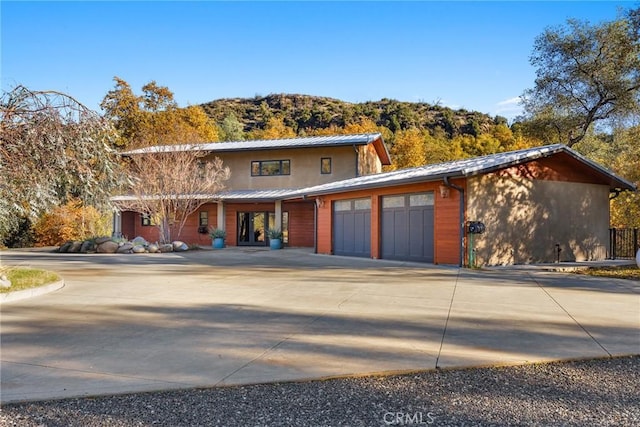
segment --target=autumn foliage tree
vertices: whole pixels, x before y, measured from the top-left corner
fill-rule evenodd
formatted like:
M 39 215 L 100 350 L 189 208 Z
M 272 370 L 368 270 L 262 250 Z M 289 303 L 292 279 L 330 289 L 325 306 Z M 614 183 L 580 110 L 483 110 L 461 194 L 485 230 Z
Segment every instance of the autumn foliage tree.
M 614 148 L 617 152 L 610 166 L 615 171 L 619 174 L 635 184 L 640 189 L 640 125 L 619 131 L 614 137 Z M 640 228 L 640 191 L 622 193 L 612 201 L 611 220 L 612 227 L 631 227 Z
M 60 245 L 69 240 L 84 240 L 92 237 L 108 235 L 111 233 L 111 215 L 105 215 L 92 206 L 87 206 L 78 200 L 72 200 L 61 206 L 57 206 L 46 212 L 35 222 L 34 227 L 35 242 L 36 246 L 55 246 Z
M 206 114 L 202 108 L 198 106 L 178 107 L 173 94 L 167 87 L 161 86 L 154 81 L 142 86 L 142 95 L 136 95 L 127 82 L 119 77 L 115 77 L 115 88 L 109 91 L 103 99 L 101 105 L 106 117 L 112 121 L 119 134 L 117 145 L 122 148 L 130 148 L 153 145 L 161 145 L 206 142 L 213 142 L 219 139 L 217 126 Z
M 285 125 L 283 118 L 279 117 L 272 117 L 268 119 L 265 129 L 256 129 L 250 133 L 250 139 L 270 139 L 293 138 L 297 136 L 295 130 Z

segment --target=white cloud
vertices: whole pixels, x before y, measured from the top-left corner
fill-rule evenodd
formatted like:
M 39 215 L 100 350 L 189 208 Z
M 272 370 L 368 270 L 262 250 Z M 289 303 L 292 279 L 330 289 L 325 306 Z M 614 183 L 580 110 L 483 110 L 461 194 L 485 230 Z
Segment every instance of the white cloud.
M 494 115 L 498 115 L 503 116 L 509 119 L 512 119 L 521 114 L 522 114 L 523 110 L 521 103 L 521 97 L 518 96 L 501 101 L 497 103 L 494 109 Z

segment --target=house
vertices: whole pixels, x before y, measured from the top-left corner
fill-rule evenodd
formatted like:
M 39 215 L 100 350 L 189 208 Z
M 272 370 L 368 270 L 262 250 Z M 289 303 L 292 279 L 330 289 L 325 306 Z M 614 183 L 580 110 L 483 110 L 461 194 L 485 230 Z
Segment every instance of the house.
M 390 157 L 380 133 L 368 134 L 308 137 L 272 140 L 258 140 L 158 147 L 128 151 L 122 155 L 130 156 L 143 154 L 152 155 L 153 151 L 198 150 L 208 154 L 204 159 L 218 157 L 231 171 L 231 177 L 225 184 L 225 190 L 210 197 L 211 202 L 204 205 L 201 209 L 186 225 L 180 239 L 194 244 L 211 244 L 206 228 L 214 226 L 227 230 L 226 244 L 234 246 L 264 246 L 268 244 L 266 231 L 272 227 L 283 230 L 285 244 L 300 247 L 313 247 L 315 238 L 314 227 L 314 201 L 301 198 L 289 200 L 286 196 L 298 189 L 381 172 L 382 166 L 390 164 Z M 141 236 L 150 241 L 158 241 L 158 232 L 148 219 L 136 212 L 122 211 L 115 220 L 114 233 L 130 237 Z M 114 201 L 125 201 L 128 196 L 115 197 Z
M 635 186 L 562 144 L 558 144 L 382 173 L 381 167 L 391 162 L 380 133 L 329 137 L 298 138 L 282 140 L 203 144 L 198 147 L 220 157 L 232 170 L 232 182 L 194 217 L 183 239 L 195 243 L 209 243 L 208 236 L 197 234 L 198 226 L 213 224 L 227 229 L 227 245 L 266 245 L 265 229 L 275 227 L 283 229 L 288 246 L 314 247 L 317 253 L 458 265 L 491 265 L 603 259 L 608 257 L 609 199 L 626 190 L 635 190 Z M 122 232 L 130 236 L 139 235 L 149 238 L 139 216 L 131 212 L 122 212 Z

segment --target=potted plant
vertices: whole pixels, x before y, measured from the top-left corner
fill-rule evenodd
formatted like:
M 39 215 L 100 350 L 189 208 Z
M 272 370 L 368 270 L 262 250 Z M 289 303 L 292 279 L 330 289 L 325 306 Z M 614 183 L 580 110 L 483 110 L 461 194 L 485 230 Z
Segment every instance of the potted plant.
M 212 239 L 212 247 L 215 249 L 220 249 L 224 248 L 224 241 L 226 237 L 226 231 L 222 229 L 214 227 L 213 227 L 211 228 L 210 229 L 209 234 Z
M 269 229 L 267 232 L 268 237 L 270 242 L 270 248 L 273 250 L 282 248 L 282 239 L 283 235 L 281 230 L 276 228 L 277 229 Z

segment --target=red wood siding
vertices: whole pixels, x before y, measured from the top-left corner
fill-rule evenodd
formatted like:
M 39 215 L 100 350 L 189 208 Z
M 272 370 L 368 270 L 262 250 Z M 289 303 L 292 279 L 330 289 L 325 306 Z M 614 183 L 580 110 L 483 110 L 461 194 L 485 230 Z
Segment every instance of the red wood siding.
M 217 223 L 217 205 L 213 203 L 203 205 L 197 212 L 188 217 L 182 232 L 179 236 L 176 235 L 177 231 L 173 231 L 173 240 L 180 240 L 190 244 L 207 245 L 211 245 L 211 239 L 208 234 L 202 234 L 198 233 L 199 221 L 199 211 L 207 211 L 209 224 L 215 226 Z M 143 226 L 140 213 L 126 211 L 121 213 L 123 236 L 131 240 L 139 235 L 149 242 L 155 242 L 159 241 L 159 229 L 155 226 Z
M 136 212 L 126 211 L 121 213 L 121 229 L 123 237 L 130 239 L 136 238 L 136 231 L 135 229 L 136 225 L 136 221 L 140 220 L 139 216 Z
M 198 211 L 188 217 L 181 234 L 177 238 L 176 240 L 180 240 L 190 244 L 207 245 L 211 245 L 212 241 L 208 234 L 202 234 L 198 233 L 199 223 L 199 212 L 204 211 L 208 212 L 208 220 L 209 226 L 217 226 L 217 204 L 213 203 L 203 205 Z
M 289 240 L 288 245 L 292 247 L 314 247 L 314 202 L 287 202 L 282 204 L 282 210 L 289 212 Z
M 460 192 L 454 189 L 450 188 L 448 197 L 444 198 L 440 195 L 440 183 L 435 185 L 435 207 L 434 211 L 435 219 L 435 228 L 434 232 L 435 246 L 435 264 L 460 264 L 461 232 L 460 215 Z M 466 180 L 451 180 L 452 183 L 466 189 Z
M 609 179 L 604 177 L 593 169 L 582 163 L 565 153 L 561 153 L 554 156 L 532 161 L 527 163 L 501 170 L 493 173 L 499 176 L 508 177 L 522 177 L 530 179 L 585 183 L 609 185 Z
M 142 226 L 141 214 L 136 212 L 132 212 L 133 215 L 131 217 L 133 224 L 133 235 L 124 235 L 130 240 L 131 240 L 138 236 L 142 237 L 149 242 L 159 242 L 159 229 L 155 226 Z M 125 228 L 123 223 L 123 230 Z
M 379 258 L 381 246 L 380 235 L 381 213 L 380 198 L 386 195 L 433 191 L 435 196 L 434 211 L 434 237 L 435 241 L 434 252 L 434 259 L 436 264 L 460 264 L 460 225 L 459 221 L 460 193 L 450 188 L 448 197 L 442 198 L 440 194 L 440 182 L 410 184 L 399 186 L 334 194 L 320 197 L 324 202 L 323 206 L 318 209 L 318 253 L 332 254 L 332 201 L 356 198 L 371 197 L 372 202 L 371 223 L 371 258 Z M 465 187 L 465 180 L 451 180 L 455 185 Z

